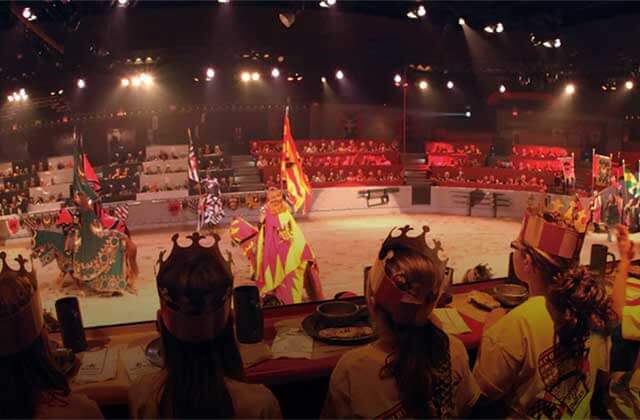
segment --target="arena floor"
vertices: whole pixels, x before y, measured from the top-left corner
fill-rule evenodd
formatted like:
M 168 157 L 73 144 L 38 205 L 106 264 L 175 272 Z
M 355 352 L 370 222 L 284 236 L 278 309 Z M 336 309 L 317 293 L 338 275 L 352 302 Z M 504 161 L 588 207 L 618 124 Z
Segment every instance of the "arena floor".
M 507 274 L 510 243 L 517 235 L 520 221 L 445 215 L 394 214 L 381 216 L 373 215 L 361 216 L 309 218 L 300 222 L 301 227 L 317 256 L 325 296 L 330 297 L 341 291 L 362 292 L 363 283 L 362 279 L 363 267 L 370 264 L 391 227 L 408 224 L 418 227 L 428 223 L 434 238 L 440 239 L 450 260 L 449 265 L 455 269 L 454 282 L 460 281 L 466 270 L 480 263 L 487 263 L 492 267 L 494 276 L 501 277 Z M 127 293 L 120 297 L 81 296 L 80 300 L 84 324 L 88 327 L 138 322 L 155 319 L 158 302 L 155 286 L 154 265 L 160 251 L 171 247 L 170 239 L 174 230 L 148 232 L 134 232 L 133 237 L 138 246 L 138 261 L 141 273 L 136 283 L 137 295 Z M 66 295 L 78 295 L 78 291 L 71 287 L 61 289 L 55 285 L 58 272 L 55 262 L 43 268 L 36 263 L 44 307 L 53 310 L 55 300 Z M 233 257 L 236 281 L 240 282 L 248 278 L 249 272 L 246 259 L 238 248 L 231 246 L 227 232 L 225 228 L 220 230 L 223 251 L 228 248 Z M 606 235 L 589 233 L 582 255 L 582 263 L 588 263 L 590 244 L 606 242 Z M 10 256 L 29 253 L 27 241 L 8 244 L 7 249 Z M 185 228 L 179 232 L 184 235 L 191 232 Z M 610 247 L 612 252 L 617 253 L 615 245 Z

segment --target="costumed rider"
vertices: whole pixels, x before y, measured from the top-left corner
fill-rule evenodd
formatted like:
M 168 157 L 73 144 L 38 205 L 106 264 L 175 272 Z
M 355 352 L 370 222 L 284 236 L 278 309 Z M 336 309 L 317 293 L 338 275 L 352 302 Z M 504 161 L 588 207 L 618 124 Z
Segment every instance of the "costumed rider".
M 73 227 L 67 227 L 65 233 L 42 230 L 35 230 L 33 238 L 33 255 L 45 265 L 56 259 L 61 271 L 70 273 L 79 288 L 95 292 L 103 296 L 119 295 L 123 291 L 135 292 L 134 281 L 138 273 L 136 258 L 136 247 L 130 238 L 122 231 L 104 228 L 101 207 L 93 205 L 100 199 L 87 181 L 83 167 L 80 163 L 80 159 L 76 156 L 74 168 L 74 202 L 77 207 L 77 214 L 70 213 L 66 215 L 63 223 L 69 223 L 70 218 Z
M 294 218 L 281 190 L 272 188 L 267 191 L 265 204 L 262 208 L 259 229 L 239 217 L 234 218 L 230 228 L 230 235 L 234 244 L 241 246 L 251 265 L 254 277 L 266 304 L 271 300 L 277 303 L 286 304 L 299 303 L 306 299 L 311 300 L 322 300 L 323 296 L 315 255 Z

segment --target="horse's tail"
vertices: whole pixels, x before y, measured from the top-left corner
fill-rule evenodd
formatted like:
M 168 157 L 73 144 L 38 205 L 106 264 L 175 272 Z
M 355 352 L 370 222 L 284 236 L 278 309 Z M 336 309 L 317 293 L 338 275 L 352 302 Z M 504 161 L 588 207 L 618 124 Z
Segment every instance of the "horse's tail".
M 139 273 L 139 268 L 137 262 L 137 247 L 130 237 L 127 237 L 126 242 L 125 258 L 127 266 L 127 275 L 128 282 L 131 286 Z

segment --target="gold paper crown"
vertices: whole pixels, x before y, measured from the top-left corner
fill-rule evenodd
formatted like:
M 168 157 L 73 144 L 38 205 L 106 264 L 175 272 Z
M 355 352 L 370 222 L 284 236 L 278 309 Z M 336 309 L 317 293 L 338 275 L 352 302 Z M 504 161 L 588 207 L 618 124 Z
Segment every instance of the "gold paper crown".
M 3 300 L 7 293 L 14 293 L 14 297 L 5 300 L 0 308 L 0 338 L 0 356 L 15 354 L 30 346 L 41 333 L 44 324 L 42 307 L 38 290 L 35 270 L 27 271 L 26 266 L 27 260 L 20 255 L 15 259 L 19 265 L 18 270 L 14 270 L 8 265 L 6 260 L 7 256 L 5 252 L 0 252 L 0 261 L 2 261 L 2 269 L 0 273 L 0 288 L 9 290 L 3 290 Z
M 440 240 L 432 239 L 434 246 L 432 247 L 428 246 L 426 240 L 426 234 L 431 230 L 427 225 L 423 226 L 422 233 L 417 236 L 411 237 L 407 233 L 414 229 L 408 224 L 400 228 L 393 228 L 383 243 L 379 252 L 378 259 L 384 260 L 389 251 L 402 249 L 411 250 L 422 255 L 431 262 L 439 273 L 444 274 L 445 272 L 448 259 L 441 259 L 439 253 L 444 252 Z M 400 235 L 394 237 L 393 234 L 396 229 L 400 231 Z

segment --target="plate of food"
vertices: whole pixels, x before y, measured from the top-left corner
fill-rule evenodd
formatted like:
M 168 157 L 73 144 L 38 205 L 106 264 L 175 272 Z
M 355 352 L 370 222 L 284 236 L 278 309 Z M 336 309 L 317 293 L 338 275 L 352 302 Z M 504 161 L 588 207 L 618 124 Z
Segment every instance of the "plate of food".
M 499 301 L 489 294 L 481 291 L 474 290 L 468 294 L 468 301 L 478 306 L 483 309 L 490 311 L 494 309 L 499 308 L 501 305 Z
M 378 337 L 369 322 L 368 317 L 355 320 L 349 325 L 336 326 L 329 324 L 316 314 L 312 314 L 305 318 L 302 323 L 303 329 L 308 335 L 317 340 L 328 344 L 347 345 L 352 345 L 363 344 L 374 340 Z

